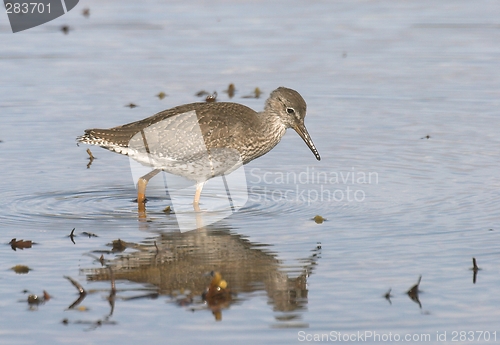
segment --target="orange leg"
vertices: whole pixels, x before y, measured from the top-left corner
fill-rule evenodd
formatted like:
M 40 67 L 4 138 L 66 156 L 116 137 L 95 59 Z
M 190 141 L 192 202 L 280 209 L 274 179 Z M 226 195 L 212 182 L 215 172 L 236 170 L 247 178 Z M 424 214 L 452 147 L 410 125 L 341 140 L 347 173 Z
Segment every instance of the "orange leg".
M 207 181 L 202 181 L 204 182 L 198 182 L 196 186 L 196 190 L 193 203 L 193 206 L 196 212 L 200 211 L 199 206 L 199 202 L 201 194 L 203 187 L 206 182 Z
M 138 209 L 139 213 L 145 213 L 145 195 L 147 183 L 148 183 L 150 179 L 157 175 L 161 170 L 160 169 L 156 169 L 139 178 L 137 185 L 137 191 L 138 195 L 137 199 L 138 205 Z

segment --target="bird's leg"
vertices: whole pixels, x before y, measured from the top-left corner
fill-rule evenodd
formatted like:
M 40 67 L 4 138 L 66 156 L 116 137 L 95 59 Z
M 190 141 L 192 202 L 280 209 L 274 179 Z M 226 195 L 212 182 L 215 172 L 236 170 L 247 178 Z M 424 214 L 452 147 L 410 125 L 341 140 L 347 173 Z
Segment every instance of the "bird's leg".
M 199 202 L 201 194 L 203 187 L 206 182 L 207 181 L 202 181 L 204 182 L 198 182 L 196 185 L 196 190 L 194 198 L 193 205 L 195 211 L 198 212 L 200 211 L 199 206 Z
M 160 169 L 157 169 L 153 170 L 147 174 L 139 178 L 137 185 L 137 189 L 138 197 L 137 195 L 138 208 L 139 212 L 145 212 L 145 195 L 147 183 L 148 183 L 150 179 L 157 175 L 161 170 Z

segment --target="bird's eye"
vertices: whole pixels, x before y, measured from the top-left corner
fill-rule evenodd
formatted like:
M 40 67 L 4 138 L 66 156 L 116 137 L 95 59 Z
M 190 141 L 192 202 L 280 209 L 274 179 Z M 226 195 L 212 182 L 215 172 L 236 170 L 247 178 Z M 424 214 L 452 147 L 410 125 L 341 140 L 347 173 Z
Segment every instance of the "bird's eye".
M 295 111 L 293 108 L 288 107 L 287 109 L 286 107 L 286 110 L 288 114 L 292 114 L 296 112 Z

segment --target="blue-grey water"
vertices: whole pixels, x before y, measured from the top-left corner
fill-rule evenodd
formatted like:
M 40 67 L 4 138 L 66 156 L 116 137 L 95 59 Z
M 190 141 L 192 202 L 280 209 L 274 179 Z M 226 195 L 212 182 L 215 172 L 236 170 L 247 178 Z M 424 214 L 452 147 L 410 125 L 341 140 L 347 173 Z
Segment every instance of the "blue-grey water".
M 500 8 L 497 1 L 207 1 L 82 1 L 70 13 L 36 28 L 12 35 L 5 15 L 0 14 L 0 264 L 0 344 L 197 344 L 291 344 L 317 340 L 328 342 L 380 342 L 488 344 L 500 341 L 500 213 L 499 140 L 500 116 Z M 245 167 L 250 198 L 245 207 L 231 216 L 197 231 L 180 233 L 174 215 L 162 211 L 170 202 L 159 194 L 150 198 L 146 220 L 138 220 L 134 183 L 127 157 L 90 146 L 95 158 L 90 167 L 85 145 L 76 146 L 75 138 L 88 128 L 106 128 L 138 120 L 175 105 L 202 100 L 194 94 L 200 90 L 217 91 L 220 102 L 230 100 L 224 91 L 233 82 L 238 90 L 233 100 L 260 111 L 269 92 L 281 85 L 298 90 L 308 103 L 306 125 L 323 159 L 319 163 L 292 129 L 274 150 Z M 220 271 L 232 293 L 220 303 L 205 303 L 200 295 L 210 282 L 209 271 Z M 80 295 L 65 275 L 80 283 L 89 294 L 76 307 L 69 308 Z M 52 297 L 43 304 L 28 305 L 28 294 L 42 295 L 45 289 Z M 30 248 L 13 250 L 8 243 L 14 238 L 37 242 Z M 406 294 L 422 275 L 418 304 Z M 264 91 L 260 99 L 243 98 L 257 87 Z M 11 267 L 26 264 L 32 271 L 17 275 Z M 480 267 L 473 284 L 472 257 Z M 118 291 L 110 299 L 112 274 Z M 327 219 L 321 225 L 312 220 L 317 214 Z M 59 29 L 65 24 L 71 28 L 67 36 Z M 80 13 L 85 7 L 91 9 L 88 19 Z M 162 100 L 155 97 L 161 90 L 169 95 Z M 67 237 L 75 227 L 75 244 Z M 216 198 L 208 189 L 201 197 Z M 383 297 L 390 290 L 390 301 Z

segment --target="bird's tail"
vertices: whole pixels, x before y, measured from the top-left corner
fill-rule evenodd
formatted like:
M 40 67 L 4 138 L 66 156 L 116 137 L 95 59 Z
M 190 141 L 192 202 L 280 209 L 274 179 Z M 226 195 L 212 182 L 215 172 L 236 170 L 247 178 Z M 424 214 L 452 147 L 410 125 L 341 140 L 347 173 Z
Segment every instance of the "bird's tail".
M 124 153 L 129 146 L 129 142 L 135 133 L 124 131 L 117 131 L 113 129 L 86 129 L 84 135 L 76 137 L 78 142 L 93 145 L 99 146 L 115 152 Z

